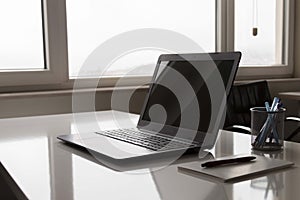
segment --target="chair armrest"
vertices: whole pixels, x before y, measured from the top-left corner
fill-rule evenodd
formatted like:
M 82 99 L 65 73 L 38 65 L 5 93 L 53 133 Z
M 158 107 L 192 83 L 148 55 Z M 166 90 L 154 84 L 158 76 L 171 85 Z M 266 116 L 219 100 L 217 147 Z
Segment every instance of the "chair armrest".
M 249 134 L 251 134 L 251 129 L 248 127 L 240 125 L 232 125 L 234 126 L 230 126 L 223 129 L 226 130 L 235 132 L 239 132 Z
M 298 117 L 286 117 L 285 121 L 289 121 L 300 122 L 300 118 Z
M 300 142 L 295 140 L 296 139 L 293 139 L 296 135 L 300 133 L 300 126 L 297 126 L 295 130 L 292 133 L 285 137 L 285 140 L 289 141 L 293 141 Z M 289 116 L 291 117 L 286 117 L 285 121 L 290 121 L 297 124 L 300 122 L 300 118 L 299 117 Z M 299 140 L 298 138 L 297 140 Z

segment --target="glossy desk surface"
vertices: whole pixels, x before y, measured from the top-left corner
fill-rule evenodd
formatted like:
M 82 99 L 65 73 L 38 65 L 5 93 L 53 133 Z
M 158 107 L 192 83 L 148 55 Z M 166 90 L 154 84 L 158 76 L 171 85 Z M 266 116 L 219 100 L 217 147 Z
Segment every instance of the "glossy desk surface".
M 203 180 L 179 173 L 177 169 L 178 163 L 156 170 L 147 168 L 121 172 L 105 167 L 96 161 L 84 151 L 72 148 L 61 143 L 55 137 L 61 134 L 76 133 L 80 128 L 80 131 L 91 131 L 99 129 L 110 129 L 115 128 L 122 124 L 126 126 L 132 126 L 138 121 L 138 116 L 126 113 L 107 111 L 91 113 L 56 115 L 20 118 L 6 119 L 0 120 L 1 133 L 0 138 L 0 160 L 27 196 L 31 199 L 43 200 L 50 199 L 66 200 L 71 199 L 126 199 L 130 200 L 137 199 L 150 200 L 163 199 L 172 200 L 193 199 L 198 200 L 205 199 L 233 199 L 237 200 L 250 199 L 284 199 L 291 200 L 300 198 L 300 167 L 300 144 L 286 142 L 284 151 L 276 154 L 263 154 L 265 155 L 295 162 L 296 166 L 292 169 L 270 174 L 266 176 L 233 184 L 219 184 Z M 215 148 L 210 151 L 216 157 L 234 154 L 251 153 L 250 135 L 221 131 Z M 180 162 L 188 162 L 194 160 L 195 156 L 187 156 Z M 98 125 L 93 122 L 93 117 L 97 117 Z

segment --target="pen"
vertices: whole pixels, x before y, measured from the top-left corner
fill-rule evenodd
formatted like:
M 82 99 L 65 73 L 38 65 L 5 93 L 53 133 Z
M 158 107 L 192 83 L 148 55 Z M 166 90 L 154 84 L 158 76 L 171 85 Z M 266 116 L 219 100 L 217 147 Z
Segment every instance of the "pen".
M 279 138 L 276 128 L 275 120 L 276 118 L 276 114 L 268 114 L 269 117 L 267 118 L 270 118 L 270 122 L 272 127 L 270 128 L 272 129 L 271 133 L 269 137 L 270 138 L 270 142 L 272 142 L 273 138 L 275 139 L 276 143 L 279 143 L 278 137 Z M 276 104 L 273 109 L 274 110 L 270 110 L 270 109 L 267 104 L 269 103 L 267 102 L 265 103 L 267 111 L 269 112 L 270 111 L 276 112 L 277 111 L 280 109 L 280 105 L 281 105 L 280 99 L 278 99 Z
M 201 167 L 205 167 L 207 168 L 214 167 L 222 165 L 235 164 L 243 163 L 252 161 L 253 160 L 257 158 L 254 156 L 243 156 L 245 157 L 240 157 L 225 159 L 215 160 L 206 162 L 201 164 Z
M 279 142 L 278 140 L 278 136 L 275 124 L 274 123 L 275 118 L 276 114 L 273 113 L 268 115 L 267 119 L 260 131 L 260 133 L 257 137 L 254 144 L 256 145 L 254 146 L 261 146 L 265 143 L 268 136 L 268 132 L 271 128 L 271 134 L 269 135 L 270 141 L 271 143 L 273 139 L 273 136 L 276 136 L 274 137 L 277 143 Z M 274 112 L 278 111 L 279 107 L 281 103 L 279 98 L 275 96 L 271 106 L 271 108 L 268 102 L 265 102 L 265 107 L 267 112 Z

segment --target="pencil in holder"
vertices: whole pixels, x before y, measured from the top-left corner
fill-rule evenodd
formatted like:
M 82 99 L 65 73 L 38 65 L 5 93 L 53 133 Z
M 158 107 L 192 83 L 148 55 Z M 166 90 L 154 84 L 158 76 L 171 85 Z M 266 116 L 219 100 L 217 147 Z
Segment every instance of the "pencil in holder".
M 263 107 L 250 108 L 251 112 L 251 140 L 252 148 L 256 150 L 280 150 L 283 148 L 284 140 L 284 126 L 285 114 L 286 110 L 285 108 L 281 108 L 275 111 L 268 111 Z

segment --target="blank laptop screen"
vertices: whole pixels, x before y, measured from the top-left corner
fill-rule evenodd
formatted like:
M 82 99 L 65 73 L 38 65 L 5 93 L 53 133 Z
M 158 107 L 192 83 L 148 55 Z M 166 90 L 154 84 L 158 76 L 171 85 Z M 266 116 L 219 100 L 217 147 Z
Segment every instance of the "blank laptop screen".
M 206 82 L 215 82 L 215 84 L 223 84 L 223 87 L 226 89 L 233 70 L 234 60 L 220 60 L 208 61 L 202 60 L 200 61 L 162 61 L 160 64 L 150 91 L 149 92 L 149 96 L 143 113 L 142 114 L 141 119 L 147 123 L 142 125 L 147 127 L 148 123 L 152 122 L 163 125 L 160 132 L 164 132 L 165 127 L 178 127 L 195 130 L 195 120 L 192 118 L 187 120 L 183 120 L 183 113 L 186 112 L 184 116 L 186 116 L 198 106 L 201 118 L 197 123 L 197 130 L 201 132 L 207 132 L 211 120 L 212 110 L 212 101 L 209 88 Z M 214 77 L 209 75 L 212 68 L 212 62 L 215 67 L 213 67 L 221 76 L 222 81 L 212 80 Z M 193 89 L 193 95 L 187 91 Z M 183 108 L 180 101 L 185 101 Z

